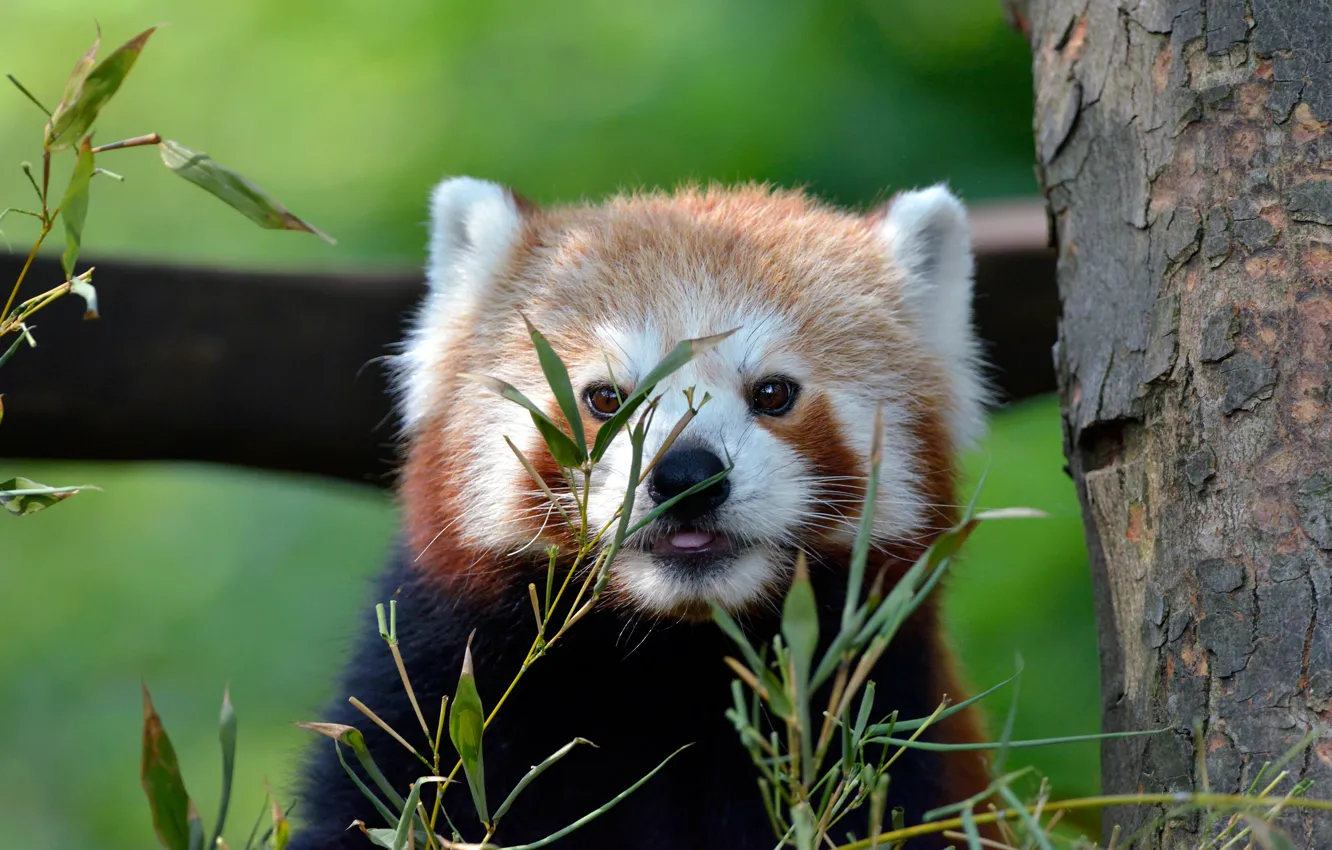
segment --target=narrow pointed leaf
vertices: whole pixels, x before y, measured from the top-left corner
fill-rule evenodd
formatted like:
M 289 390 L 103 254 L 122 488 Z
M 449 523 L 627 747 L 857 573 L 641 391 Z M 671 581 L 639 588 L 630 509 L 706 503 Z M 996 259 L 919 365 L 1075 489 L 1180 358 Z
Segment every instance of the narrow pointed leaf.
M 237 717 L 229 696 L 229 687 L 224 692 L 219 719 L 219 739 L 222 751 L 222 781 L 221 796 L 216 824 L 208 847 L 216 847 L 224 829 L 231 798 L 237 739 Z
M 205 153 L 194 151 L 174 141 L 168 140 L 158 144 L 163 162 L 173 172 L 207 191 L 263 228 L 306 232 L 318 236 L 331 244 L 336 244 L 334 239 L 293 214 L 266 192 L 235 171 L 215 161 Z
M 740 649 L 750 669 L 768 692 L 768 704 L 774 712 L 783 717 L 790 715 L 791 708 L 780 685 L 738 625 L 728 612 L 714 601 L 709 600 L 714 621 L 722 630 Z
M 0 506 L 13 515 L 22 516 L 33 514 L 72 496 L 85 489 L 99 489 L 88 485 L 57 487 L 50 487 L 23 477 L 16 477 L 0 483 Z
M 1098 733 L 1040 739 L 1028 739 L 994 742 L 986 742 L 951 744 L 918 740 L 914 741 L 892 737 L 875 737 L 867 739 L 867 743 L 876 743 L 927 751 L 944 752 L 995 750 L 1008 749 L 1026 749 L 1077 743 L 1118 739 L 1161 734 L 1175 730 L 1167 728 L 1108 733 Z M 937 724 L 938 717 L 931 724 Z
M 861 511 L 860 521 L 853 547 L 849 570 L 848 587 L 842 618 L 842 630 L 849 630 L 860 601 L 866 564 L 873 531 L 882 457 L 882 445 L 884 425 L 882 407 L 878 407 L 874 420 L 869 471 Z
M 446 777 L 430 776 L 418 778 L 413 784 L 397 822 L 392 845 L 392 850 L 406 850 L 408 842 L 408 835 L 414 822 L 423 833 L 429 829 L 415 811 L 418 807 L 421 789 L 424 785 L 434 783 L 443 783 L 448 781 Z M 417 838 L 424 838 L 423 834 Z
M 95 66 L 97 54 L 100 48 L 101 34 L 99 26 L 96 38 L 88 50 L 78 60 L 66 83 L 60 105 L 69 104 L 77 100 L 84 83 Z
M 290 839 L 290 824 L 275 798 L 272 803 L 272 816 L 273 824 L 271 834 L 271 850 L 284 850 Z
M 484 766 L 482 742 L 484 727 L 484 709 L 475 682 L 469 637 L 457 691 L 451 703 L 451 711 L 448 719 L 450 738 L 461 759 L 479 819 L 487 824 L 490 820 L 486 800 L 484 781 Z
M 585 457 L 587 452 L 585 432 L 576 396 L 572 386 L 567 368 L 544 335 L 524 316 L 523 317 L 536 350 L 543 373 L 570 428 L 580 455 Z
M 66 244 L 61 260 L 66 280 L 73 280 L 75 264 L 81 248 L 82 236 L 88 208 L 90 182 L 95 168 L 89 137 L 80 144 L 76 166 L 60 205 L 60 214 L 64 224 Z
M 71 98 L 69 90 L 47 123 L 44 142 L 47 151 L 56 152 L 69 148 L 85 135 L 104 106 L 118 90 L 156 28 L 154 27 L 141 33 L 117 49 L 91 70 L 78 86 Z M 70 83 L 76 82 L 72 75 Z M 76 67 L 77 74 L 81 65 Z
M 335 738 L 335 751 L 344 770 L 353 783 L 370 802 L 387 822 L 396 826 L 397 816 L 379 797 L 374 791 L 367 786 L 350 766 L 343 755 L 340 745 Z
M 733 329 L 724 333 L 680 342 L 641 380 L 635 388 L 622 402 L 620 407 L 613 416 L 599 427 L 590 457 L 594 461 L 600 460 L 611 443 L 637 409 L 650 395 L 660 381 L 677 371 L 691 360 L 708 352 L 738 330 Z
M 141 771 L 141 782 L 148 799 L 155 831 L 159 841 L 168 850 L 190 850 L 190 816 L 192 805 L 185 788 L 174 748 L 151 701 L 148 689 L 143 687 L 143 706 L 144 716 Z
M 468 373 L 460 373 L 458 377 L 477 383 L 504 398 L 518 404 L 528 410 L 534 423 L 555 460 L 562 466 L 568 468 L 579 468 L 587 454 L 545 414 L 538 406 L 512 385 L 499 379 Z
M 812 784 L 817 766 L 813 762 L 813 740 L 816 734 L 812 724 L 809 687 L 812 664 L 818 641 L 819 629 L 816 602 L 809 579 L 805 556 L 803 550 L 797 554 L 795 577 L 784 601 L 780 630 L 788 645 L 794 683 L 795 708 L 800 723 L 801 765 L 806 785 Z
M 354 727 L 341 724 L 325 723 L 298 722 L 293 725 L 324 735 L 350 747 L 353 751 L 362 767 L 378 787 L 395 806 L 402 807 L 404 798 L 388 781 L 369 752 L 362 733 Z
M 189 850 L 204 850 L 204 828 L 202 820 L 192 801 L 189 803 L 188 818 L 188 842 Z
M 994 685 L 982 692 L 966 700 L 950 706 L 931 718 L 920 718 L 873 725 L 868 728 L 867 734 L 874 735 L 885 735 L 890 734 L 894 731 L 912 731 L 928 723 L 934 724 L 973 705 L 1012 683 L 1021 675 L 1023 668 L 1020 662 L 1014 675 Z
M 536 850 L 549 845 L 589 823 L 621 802 L 649 780 L 677 755 L 691 745 L 687 744 L 669 755 L 652 770 L 626 789 L 602 806 L 558 831 L 535 842 L 506 848 L 506 850 Z
M 0 366 L 3 366 L 16 352 L 21 345 L 28 341 L 25 334 L 19 333 L 15 338 L 8 348 L 3 351 L 0 355 Z
M 591 741 L 581 738 L 575 738 L 574 740 L 562 747 L 553 754 L 529 770 L 515 786 L 508 796 L 495 811 L 493 819 L 496 823 L 505 815 L 522 790 L 538 776 L 569 753 L 579 744 L 593 745 Z

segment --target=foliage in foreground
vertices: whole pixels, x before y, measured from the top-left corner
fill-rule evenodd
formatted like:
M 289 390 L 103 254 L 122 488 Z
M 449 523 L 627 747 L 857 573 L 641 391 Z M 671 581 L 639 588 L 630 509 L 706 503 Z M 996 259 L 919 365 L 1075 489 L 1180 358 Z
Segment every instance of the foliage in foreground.
M 1293 847 L 1273 821 L 1290 808 L 1332 809 L 1330 802 L 1302 799 L 1310 786 L 1303 781 L 1279 794 L 1289 775 L 1282 767 L 1294 754 L 1264 768 L 1244 795 L 1213 795 L 1205 785 L 1199 793 L 1145 794 L 1051 801 L 1044 782 L 1029 800 L 1018 795 L 1018 781 L 1031 782 L 1030 771 L 1003 772 L 1008 750 L 1124 736 L 1111 734 L 1022 741 L 1011 740 L 1021 672 L 958 706 L 945 702 L 924 718 L 872 717 L 875 683 L 867 677 L 905 620 L 930 594 L 979 522 L 1039 516 L 1025 509 L 976 512 L 974 500 L 954 528 L 942 532 L 899 582 L 885 593 L 883 576 L 875 576 L 862 600 L 879 469 L 879 420 L 840 628 L 821 657 L 815 602 L 802 555 L 784 601 L 781 631 L 767 646 L 755 647 L 723 609 L 714 605 L 714 621 L 735 641 L 741 657 L 724 659 L 736 674 L 729 717 L 755 764 L 758 789 L 772 823 L 776 848 L 909 848 L 913 838 L 938 832 L 972 850 L 987 847 L 1053 850 L 1055 845 L 1094 849 L 1101 845 L 1057 830 L 1064 812 L 1115 805 L 1163 806 L 1160 816 L 1136 835 L 1112 838 L 1106 849 L 1136 847 L 1160 821 L 1202 811 L 1208 821 L 1199 850 Z M 620 544 L 675 503 L 670 500 L 636 523 L 629 520 L 635 489 L 709 398 L 686 392 L 690 409 L 672 428 L 662 449 L 644 466 L 644 445 L 660 396 L 653 396 L 657 383 L 729 334 L 683 342 L 650 372 L 588 445 L 567 370 L 541 333 L 528 324 L 544 373 L 569 427 L 567 432 L 513 386 L 488 377 L 466 376 L 528 410 L 562 472 L 559 493 L 510 440 L 508 444 L 575 536 L 577 550 L 572 568 L 557 576 L 558 549 L 550 548 L 544 592 L 528 584 L 537 636 L 506 691 L 488 714 L 476 689 L 469 645 L 453 699 L 444 697 L 432 724 L 427 722 L 398 649 L 396 605 L 376 606 L 378 625 L 425 738 L 420 749 L 407 740 L 416 733 L 392 728 L 353 695 L 349 702 L 421 761 L 423 774 L 407 789 L 396 788 L 384 777 L 358 728 L 324 723 L 298 724 L 331 739 L 346 772 L 389 828 L 356 823 L 371 844 L 392 849 L 499 848 L 500 826 L 522 792 L 586 739 L 576 738 L 538 763 L 496 807 L 487 795 L 484 778 L 484 732 L 526 672 L 598 603 Z M 901 812 L 885 810 L 893 763 L 910 747 L 935 750 L 993 749 L 995 781 L 983 794 L 927 814 L 924 823 L 905 827 Z M 146 701 L 144 779 L 162 844 L 172 850 L 198 850 L 204 846 L 202 825 L 184 790 L 166 734 Z M 926 728 L 1007 686 L 1012 687 L 1012 701 L 999 742 L 950 745 L 921 740 Z M 618 513 L 602 528 L 590 528 L 587 507 L 592 470 L 621 431 L 627 431 L 633 448 L 629 489 Z M 461 773 L 485 834 L 468 840 L 454 829 L 441 790 Z M 664 767 L 670 756 L 620 794 L 551 835 L 507 850 L 531 850 L 553 844 L 624 800 Z M 234 715 L 223 701 L 224 798 L 212 844 L 220 847 L 235 743 Z M 253 829 L 245 847 L 282 848 L 287 836 L 286 814 L 273 799 L 263 815 L 273 823 L 261 837 Z M 868 805 L 872 834 L 861 839 L 838 830 L 839 822 Z M 445 726 L 458 760 L 444 775 Z M 1003 841 L 981 839 L 979 826 L 995 822 Z M 721 480 L 729 468 L 676 498 L 682 499 Z M 827 706 L 815 706 L 813 694 L 832 682 Z M 345 747 L 370 779 L 368 786 L 350 766 Z M 160 764 L 163 780 L 149 783 L 149 764 Z M 761 718 L 774 718 L 780 728 L 765 728 Z
M 70 293 L 81 297 L 86 305 L 84 319 L 98 318 L 97 292 L 92 283 L 93 266 L 76 273 L 88 213 L 91 183 L 98 174 L 121 181 L 122 177 L 97 165 L 97 157 L 114 151 L 156 145 L 166 168 L 214 195 L 263 228 L 311 232 L 332 243 L 332 239 L 285 209 L 280 203 L 236 172 L 179 143 L 150 133 L 103 145 L 93 146 L 94 126 L 103 109 L 116 94 L 155 31 L 155 27 L 142 32 L 98 62 L 100 32 L 89 50 L 77 61 L 54 110 L 49 109 L 11 74 L 7 77 L 21 93 L 48 117 L 44 125 L 40 180 L 28 161 L 20 166 L 37 195 L 37 208 L 11 207 L 0 210 L 0 222 L 11 213 L 35 219 L 39 229 L 33 245 L 0 310 L 0 368 L 24 346 L 36 348 L 33 316 Z M 19 476 L 0 483 L 0 506 L 17 517 L 33 514 L 91 487 L 85 486 L 50 487 Z M 59 220 L 66 239 L 61 261 L 65 279 L 61 284 L 21 301 L 16 301 L 37 254 Z M 72 174 L 59 198 L 52 193 L 51 172 L 55 156 L 73 157 Z M 0 397 L 0 420 L 5 411 Z

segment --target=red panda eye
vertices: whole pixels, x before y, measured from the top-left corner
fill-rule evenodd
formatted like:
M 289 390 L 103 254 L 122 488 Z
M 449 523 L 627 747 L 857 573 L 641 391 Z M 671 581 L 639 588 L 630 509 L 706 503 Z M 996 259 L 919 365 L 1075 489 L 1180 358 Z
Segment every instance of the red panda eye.
M 624 394 L 609 384 L 598 384 L 587 388 L 584 392 L 584 400 L 589 409 L 594 416 L 601 419 L 608 419 L 619 410 Z
M 788 378 L 770 377 L 762 380 L 755 384 L 752 392 L 751 407 L 755 412 L 773 416 L 783 415 L 791 410 L 800 387 Z

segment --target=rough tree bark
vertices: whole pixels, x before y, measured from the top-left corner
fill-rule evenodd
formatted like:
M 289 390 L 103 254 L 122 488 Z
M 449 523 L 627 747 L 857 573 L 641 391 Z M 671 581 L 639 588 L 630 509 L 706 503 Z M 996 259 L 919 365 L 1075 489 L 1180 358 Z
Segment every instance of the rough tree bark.
M 1103 719 L 1107 731 L 1172 726 L 1177 733 L 1108 744 L 1103 750 L 1103 783 L 1106 793 L 1199 788 L 1198 747 L 1213 790 L 1234 792 L 1246 787 L 1264 761 L 1277 759 L 1311 729 L 1332 722 L 1332 130 L 1332 0 L 1030 0 L 1010 4 L 1015 24 L 1029 36 L 1034 56 L 1036 145 L 1040 179 L 1049 203 L 1063 313 L 1055 354 L 1064 411 L 1066 453 L 1082 502 L 1097 598 L 1102 663 Z M 1323 738 L 1292 761 L 1292 772 L 1317 781 L 1311 795 L 1332 799 L 1332 740 Z M 1332 818 L 1290 814 L 1281 821 L 1300 845 L 1332 848 Z M 1151 826 L 1143 847 L 1193 846 L 1202 822 L 1186 818 Z M 1137 828 L 1161 812 L 1107 811 L 1106 822 Z

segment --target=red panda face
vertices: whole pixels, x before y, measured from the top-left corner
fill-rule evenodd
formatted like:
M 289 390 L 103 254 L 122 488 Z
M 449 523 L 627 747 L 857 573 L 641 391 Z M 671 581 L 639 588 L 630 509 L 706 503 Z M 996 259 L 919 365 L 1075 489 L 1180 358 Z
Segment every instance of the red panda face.
M 876 411 L 883 409 L 883 454 L 874 530 L 879 547 L 912 544 L 944 523 L 951 494 L 951 451 L 979 433 L 981 394 L 970 316 L 971 259 L 963 211 L 953 196 L 938 187 L 899 196 L 885 213 L 868 217 L 829 210 L 800 195 L 754 187 L 617 198 L 603 205 L 537 210 L 496 185 L 463 179 L 444 182 L 435 193 L 429 296 L 397 367 L 410 446 L 403 496 L 414 543 L 424 548 L 447 528 L 483 572 L 485 558 L 533 553 L 570 540 L 557 513 L 503 440 L 507 436 L 556 484 L 555 470 L 525 410 L 456 377 L 459 372 L 492 375 L 515 385 L 559 421 L 559 409 L 545 383 L 522 316 L 546 334 L 568 367 L 589 436 L 676 342 L 735 329 L 735 333 L 661 383 L 643 462 L 657 456 L 673 426 L 689 410 L 688 390 L 699 412 L 634 490 L 634 520 L 726 468 L 725 480 L 681 501 L 627 541 L 612 570 L 613 596 L 641 611 L 664 616 L 695 615 L 712 599 L 736 611 L 778 599 L 799 549 L 817 559 L 847 550 L 858 523 Z M 610 522 L 630 484 L 631 442 L 621 434 L 594 472 L 586 511 L 593 529 Z

